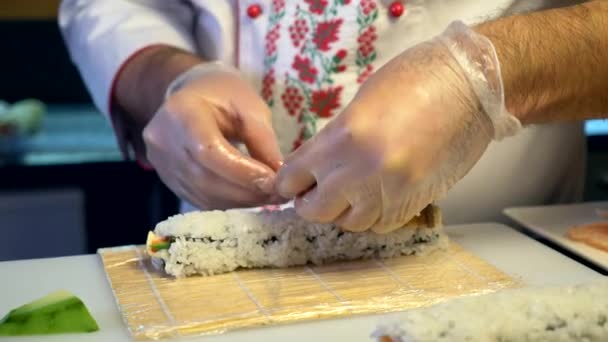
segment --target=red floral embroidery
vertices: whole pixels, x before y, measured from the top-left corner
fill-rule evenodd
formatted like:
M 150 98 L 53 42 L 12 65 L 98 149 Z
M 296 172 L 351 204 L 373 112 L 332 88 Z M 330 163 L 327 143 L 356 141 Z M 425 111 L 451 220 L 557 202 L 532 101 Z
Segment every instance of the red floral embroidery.
M 290 37 L 294 47 L 299 47 L 300 43 L 305 39 L 309 31 L 309 28 L 305 20 L 301 19 L 297 19 L 289 28 Z
M 309 8 L 310 12 L 317 14 L 323 14 L 325 10 L 328 3 L 327 0 L 305 0 L 306 3 L 309 4 Z
M 273 11 L 277 13 L 281 12 L 284 8 L 285 4 L 285 0 L 273 0 Z
M 313 40 L 317 48 L 322 51 L 330 51 L 330 44 L 337 41 L 340 27 L 344 20 L 341 19 L 329 20 L 331 21 L 322 22 L 317 25 Z
M 331 87 L 312 92 L 312 101 L 310 111 L 316 113 L 318 117 L 325 118 L 329 118 L 333 116 L 332 111 L 340 107 L 340 98 L 342 87 L 338 86 L 339 87 Z
M 346 70 L 346 65 L 339 65 L 346 56 L 347 55 L 347 51 L 343 49 L 340 49 L 333 58 L 334 67 L 332 69 L 333 72 L 338 72 L 336 73 L 342 72 Z
M 357 21 L 359 24 L 359 35 L 357 39 L 358 45 L 356 59 L 356 64 L 358 68 L 358 72 L 357 83 L 363 83 L 374 71 L 373 63 L 377 56 L 374 44 L 377 39 L 376 29 L 374 23 L 378 16 L 378 10 L 375 0 L 361 0 L 358 11 Z
M 273 92 L 273 86 L 275 82 L 274 69 L 270 69 L 264 76 L 262 82 L 262 93 L 261 91 L 262 98 L 268 102 L 272 98 Z
M 362 34 L 358 37 L 357 41 L 359 44 L 358 50 L 364 58 L 368 56 L 374 51 L 374 43 L 377 38 L 376 30 L 374 26 L 370 26 L 364 30 Z
M 296 54 L 294 61 L 292 65 L 293 68 L 298 71 L 298 75 L 301 81 L 313 84 L 319 71 L 312 65 L 311 60 L 307 57 L 302 57 Z
M 377 6 L 375 0 L 361 0 L 360 6 L 364 15 L 367 16 L 375 10 Z
M 272 27 L 267 33 L 265 39 L 264 75 L 262 82 L 262 89 L 261 94 L 263 98 L 269 106 L 273 106 L 274 102 L 274 96 L 273 91 L 275 82 L 274 67 L 277 57 L 277 48 L 276 43 L 280 36 L 280 20 L 284 15 L 285 0 L 273 0 L 272 7 L 269 19 L 269 27 Z
M 276 25 L 274 28 L 267 33 L 266 38 L 265 49 L 268 55 L 273 55 L 275 54 L 277 49 L 276 45 L 276 41 L 279 39 L 280 35 L 279 33 L 280 25 Z
M 369 76 L 373 73 L 374 69 L 373 65 L 369 64 L 363 68 L 359 69 L 359 75 L 357 79 L 357 82 L 361 84 L 362 83 L 366 81 Z
M 284 107 L 288 110 L 289 115 L 294 116 L 299 113 L 302 107 L 302 103 L 304 99 L 300 92 L 298 88 L 293 86 L 287 86 L 284 92 L 281 97 Z
M 300 130 L 297 138 L 293 143 L 293 149 L 296 149 L 317 132 L 317 122 L 319 118 L 331 118 L 341 106 L 342 87 L 334 85 L 333 75 L 344 71 L 348 68 L 343 62 L 349 53 L 344 48 L 333 52 L 334 44 L 338 42 L 343 22 L 339 15 L 339 7 L 349 5 L 352 0 L 304 0 L 306 10 L 296 4 L 296 13 L 288 28 L 291 43 L 294 47 L 299 49 L 292 62 L 292 71 L 285 74 L 285 85 L 281 96 L 281 100 L 286 112 L 297 120 Z

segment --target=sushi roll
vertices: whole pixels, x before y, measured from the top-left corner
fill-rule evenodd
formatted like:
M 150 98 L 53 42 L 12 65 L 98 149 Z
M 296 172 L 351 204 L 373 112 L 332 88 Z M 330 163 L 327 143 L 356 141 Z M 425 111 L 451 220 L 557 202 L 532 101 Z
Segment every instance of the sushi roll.
M 447 238 L 441 227 L 441 217 L 439 208 L 430 205 L 403 227 L 389 234 L 378 234 L 371 232 L 357 233 L 345 232 L 333 224 L 320 224 L 307 222 L 298 216 L 293 208 L 274 211 L 253 212 L 242 210 L 212 211 L 202 211 L 176 215 L 158 224 L 148 237 L 147 251 L 155 263 L 163 268 L 165 272 L 176 277 L 192 276 L 197 274 L 205 276 L 229 272 L 241 268 L 286 267 L 309 264 L 318 265 L 336 261 L 364 259 L 376 257 L 389 258 L 401 255 L 422 254 L 435 249 L 447 247 Z
M 380 325 L 372 335 L 379 342 L 454 341 L 486 342 L 493 341 L 544 341 L 548 342 L 573 341 L 608 341 L 608 281 L 603 280 L 595 282 L 565 287 L 544 287 L 504 290 L 497 293 L 459 298 L 429 307 L 410 311 L 400 314 L 394 319 L 388 319 L 391 323 Z

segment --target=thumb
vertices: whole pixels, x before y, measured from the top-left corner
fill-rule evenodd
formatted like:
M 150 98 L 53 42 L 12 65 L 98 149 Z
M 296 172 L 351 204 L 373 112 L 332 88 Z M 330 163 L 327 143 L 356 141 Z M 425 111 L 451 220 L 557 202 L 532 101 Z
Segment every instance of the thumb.
M 283 165 L 283 157 L 281 153 L 276 135 L 271 122 L 271 111 L 263 100 L 259 96 L 249 101 L 236 101 L 235 108 L 242 120 L 238 134 L 241 140 L 245 145 L 253 158 L 268 166 L 276 172 Z

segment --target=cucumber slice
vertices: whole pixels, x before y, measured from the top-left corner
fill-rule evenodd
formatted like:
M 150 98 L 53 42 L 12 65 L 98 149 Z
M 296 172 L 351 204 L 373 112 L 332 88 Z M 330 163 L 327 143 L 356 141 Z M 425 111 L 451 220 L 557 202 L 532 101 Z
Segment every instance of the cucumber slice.
M 0 336 L 33 335 L 49 334 L 93 332 L 99 330 L 97 323 L 91 315 L 83 302 L 77 297 L 66 291 L 57 291 L 37 300 L 17 308 L 9 312 L 0 322 Z

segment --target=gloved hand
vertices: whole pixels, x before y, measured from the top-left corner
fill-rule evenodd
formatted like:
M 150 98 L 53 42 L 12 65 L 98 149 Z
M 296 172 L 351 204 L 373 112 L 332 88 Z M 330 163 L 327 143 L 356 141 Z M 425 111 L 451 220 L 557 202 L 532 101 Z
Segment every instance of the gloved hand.
M 441 197 L 474 166 L 493 138 L 498 139 L 514 134 L 521 126 L 518 120 L 506 111 L 498 60 L 490 40 L 475 33 L 463 24 L 456 21 L 440 35 L 403 52 L 380 69 L 365 83 L 345 110 L 315 136 L 287 158 L 278 175 L 278 192 L 285 197 L 297 196 L 295 203 L 298 214 L 308 220 L 320 222 L 335 222 L 345 230 L 362 231 L 369 229 L 379 233 L 386 233 L 403 226 L 427 205 Z
M 276 171 L 282 163 L 282 158 L 270 120 L 271 111 L 251 86 L 233 69 L 217 63 L 208 63 L 194 67 L 177 78 L 168 88 L 165 102 L 145 128 L 143 132 L 147 158 L 165 184 L 181 198 L 202 209 L 226 209 L 238 207 L 250 207 L 281 201 L 275 194 Z M 245 144 L 250 155 L 244 154 L 231 143 L 240 142 Z

